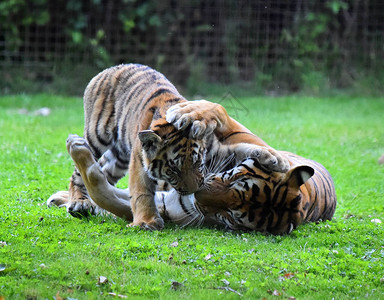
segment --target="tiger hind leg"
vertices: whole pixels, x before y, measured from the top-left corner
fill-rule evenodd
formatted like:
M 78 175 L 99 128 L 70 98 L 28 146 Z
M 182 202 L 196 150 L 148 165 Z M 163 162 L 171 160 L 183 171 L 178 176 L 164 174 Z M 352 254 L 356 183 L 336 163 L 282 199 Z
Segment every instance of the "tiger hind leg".
M 76 167 L 75 170 L 70 180 L 69 189 L 68 191 L 60 191 L 50 196 L 46 203 L 48 207 L 56 206 L 61 207 L 65 207 L 68 213 L 75 217 L 81 218 L 86 216 L 100 214 L 105 212 L 93 202 L 89 196 L 80 174 Z
M 65 205 L 67 209 L 68 213 L 75 217 L 84 217 L 91 215 L 96 215 L 104 212 L 94 203 L 89 195 L 80 172 L 76 166 L 70 181 L 69 188 L 69 202 Z
M 91 215 L 102 214 L 104 211 L 93 202 L 89 196 L 80 173 L 77 167 L 76 167 L 70 179 L 69 187 L 68 191 L 61 191 L 54 194 L 50 196 L 47 202 L 48 207 L 55 205 L 61 207 L 66 207 L 67 212 L 73 216 L 79 218 Z
M 67 149 L 74 162 L 82 180 L 86 194 L 82 193 L 90 198 L 98 209 L 103 209 L 113 213 L 113 214 L 131 221 L 133 217 L 131 209 L 129 192 L 126 190 L 116 188 L 109 182 L 110 178 L 104 173 L 100 164 L 95 159 L 85 139 L 75 135 L 70 135 L 67 140 Z

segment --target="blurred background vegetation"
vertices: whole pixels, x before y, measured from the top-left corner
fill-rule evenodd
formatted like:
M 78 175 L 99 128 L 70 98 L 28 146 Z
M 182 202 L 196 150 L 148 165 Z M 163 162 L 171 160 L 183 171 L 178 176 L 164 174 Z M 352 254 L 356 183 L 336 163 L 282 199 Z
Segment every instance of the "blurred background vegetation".
M 382 95 L 384 78 L 384 2 L 380 0 L 253 0 L 163 0 L 115 0 L 1 0 L 0 5 L 0 94 L 49 92 L 62 94 L 81 95 L 88 81 L 101 70 L 114 64 L 134 62 L 146 64 L 162 72 L 185 93 L 191 95 L 218 94 L 230 88 L 258 94 L 277 95 L 300 92 L 316 95 L 341 91 L 363 95 Z

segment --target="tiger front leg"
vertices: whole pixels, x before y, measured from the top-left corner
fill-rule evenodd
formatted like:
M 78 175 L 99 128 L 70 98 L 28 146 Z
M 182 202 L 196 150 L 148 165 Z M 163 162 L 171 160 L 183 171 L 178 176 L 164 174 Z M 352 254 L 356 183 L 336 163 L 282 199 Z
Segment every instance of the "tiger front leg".
M 129 169 L 129 189 L 131 197 L 131 203 L 133 215 L 133 221 L 130 226 L 138 226 L 141 228 L 148 230 L 161 230 L 164 226 L 164 222 L 159 213 L 154 199 L 156 186 L 153 181 L 149 178 L 140 162 L 141 162 L 139 155 L 136 157 L 132 158 Z

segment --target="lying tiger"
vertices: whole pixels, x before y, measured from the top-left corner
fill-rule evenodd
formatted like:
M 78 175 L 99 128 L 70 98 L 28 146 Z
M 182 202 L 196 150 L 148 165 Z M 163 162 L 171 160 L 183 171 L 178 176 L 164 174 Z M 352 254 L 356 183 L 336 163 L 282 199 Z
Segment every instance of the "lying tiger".
M 142 162 L 142 170 L 155 186 L 155 179 L 163 179 L 175 188 L 168 193 L 160 192 L 155 194 L 151 186 L 151 200 L 140 204 L 139 217 L 145 216 L 162 220 L 161 217 L 183 225 L 198 223 L 222 224 L 232 229 L 254 230 L 276 234 L 288 233 L 302 223 L 308 221 L 331 219 L 337 203 L 332 179 L 325 169 L 319 164 L 291 154 L 274 150 L 243 126 L 228 116 L 225 110 L 222 106 L 204 100 L 189 102 L 182 98 L 170 105 L 160 108 L 145 110 L 152 112 L 152 120 L 148 126 L 154 130 L 143 129 L 138 123 L 135 129 L 141 143 L 141 151 L 138 155 Z M 118 102 L 119 99 L 110 99 L 110 93 L 96 92 L 100 86 L 94 86 L 93 81 L 104 81 L 96 78 L 104 75 L 98 75 L 91 82 L 84 96 L 86 121 L 85 132 L 86 140 L 76 136 L 70 136 L 67 142 L 67 148 L 75 163 L 76 170 L 71 183 L 69 192 L 60 192 L 51 196 L 47 204 L 64 205 L 71 211 L 78 206 L 84 207 L 82 200 L 74 199 L 71 195 L 71 187 L 80 182 L 81 195 L 86 198 L 86 206 L 92 208 L 98 207 L 91 204 L 91 200 L 104 209 L 137 224 L 137 202 L 139 197 L 135 196 L 136 191 L 131 186 L 132 177 L 139 178 L 130 167 L 130 192 L 115 188 L 114 184 L 126 170 L 121 164 L 122 153 L 134 153 L 120 151 L 123 143 L 140 145 L 134 138 L 122 139 L 125 135 L 115 133 L 106 146 L 106 150 L 97 163 L 96 161 L 102 153 L 100 145 L 96 147 L 95 139 L 100 140 L 98 135 L 122 131 L 116 123 L 110 124 L 116 113 L 110 113 L 108 118 L 103 118 L 104 111 L 99 109 L 97 113 L 93 113 L 92 106 L 87 91 L 91 90 L 94 100 L 102 95 L 101 103 Z M 202 168 L 216 163 L 221 157 L 227 162 L 224 170 L 217 170 L 187 191 L 183 191 L 184 184 L 178 185 L 190 169 L 196 168 L 203 175 Z M 143 66 L 130 65 L 119 67 L 132 71 L 125 81 L 115 79 L 115 74 L 110 79 L 119 96 L 120 85 L 126 82 L 136 74 L 132 69 L 148 68 Z M 156 71 L 144 69 L 152 74 L 147 85 L 158 77 L 164 80 Z M 125 132 L 132 130 L 126 122 L 118 122 Z M 144 228 L 159 229 L 159 227 L 144 222 Z M 186 159 L 191 153 L 196 156 L 192 163 Z M 131 111 L 126 110 L 119 115 L 119 120 Z M 153 91 L 148 91 L 146 96 L 153 100 Z M 103 72 L 116 72 L 119 68 L 112 69 Z M 94 119 L 87 117 L 87 108 Z M 118 111 L 126 109 L 123 104 Z M 236 159 L 230 159 L 233 152 Z M 165 133 L 158 129 L 167 129 Z M 169 157 L 169 152 L 175 155 Z M 150 103 L 151 99 L 143 102 Z
M 91 80 L 84 93 L 84 110 L 85 118 L 84 137 L 93 156 L 98 162 L 109 183 L 114 185 L 129 171 L 130 204 L 133 216 L 132 225 L 154 230 L 163 228 L 164 223 L 155 203 L 155 193 L 160 180 L 173 188 L 182 195 L 190 194 L 200 189 L 204 182 L 203 166 L 215 163 L 217 157 L 226 157 L 235 152 L 237 162 L 247 157 L 255 157 L 266 170 L 285 172 L 289 167 L 288 160 L 222 111 L 223 118 L 204 122 L 197 121 L 193 123 L 173 113 L 167 116 L 174 121 L 166 121 L 166 113 L 169 108 L 177 104 L 190 104 L 162 74 L 146 66 L 134 64 L 116 66 L 105 70 Z M 99 208 L 92 200 L 95 196 L 85 180 L 85 171 L 80 160 L 75 160 L 76 168 L 71 178 L 68 192 L 63 200 L 62 193 L 51 195 L 49 203 L 64 204 L 72 215 L 81 215 L 98 212 Z M 217 128 L 222 129 L 214 134 L 211 133 Z

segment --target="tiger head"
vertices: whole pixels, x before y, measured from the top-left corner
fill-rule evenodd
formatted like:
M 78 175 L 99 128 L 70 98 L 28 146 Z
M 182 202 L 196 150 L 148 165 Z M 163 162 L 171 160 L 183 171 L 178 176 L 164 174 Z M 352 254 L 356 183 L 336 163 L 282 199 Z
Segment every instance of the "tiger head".
M 189 136 L 189 132 L 183 131 L 173 131 L 167 134 L 159 134 L 159 131 L 147 130 L 138 132 L 143 151 L 143 164 L 148 175 L 155 180 L 159 179 L 168 182 L 179 193 L 183 195 L 191 194 L 198 190 L 204 181 L 202 169 L 202 164 L 205 153 L 205 146 L 203 140 L 194 139 Z
M 299 189 L 314 173 L 314 169 L 309 166 L 297 166 L 290 169 L 287 173 L 271 172 L 262 169 L 256 159 L 250 158 L 244 160 L 235 167 L 227 171 L 211 175 L 206 178 L 203 188 L 195 193 L 197 204 L 204 214 L 218 220 L 227 227 L 233 230 L 255 230 L 267 233 L 278 234 L 289 233 L 299 225 L 303 219 L 301 208 L 302 191 Z

